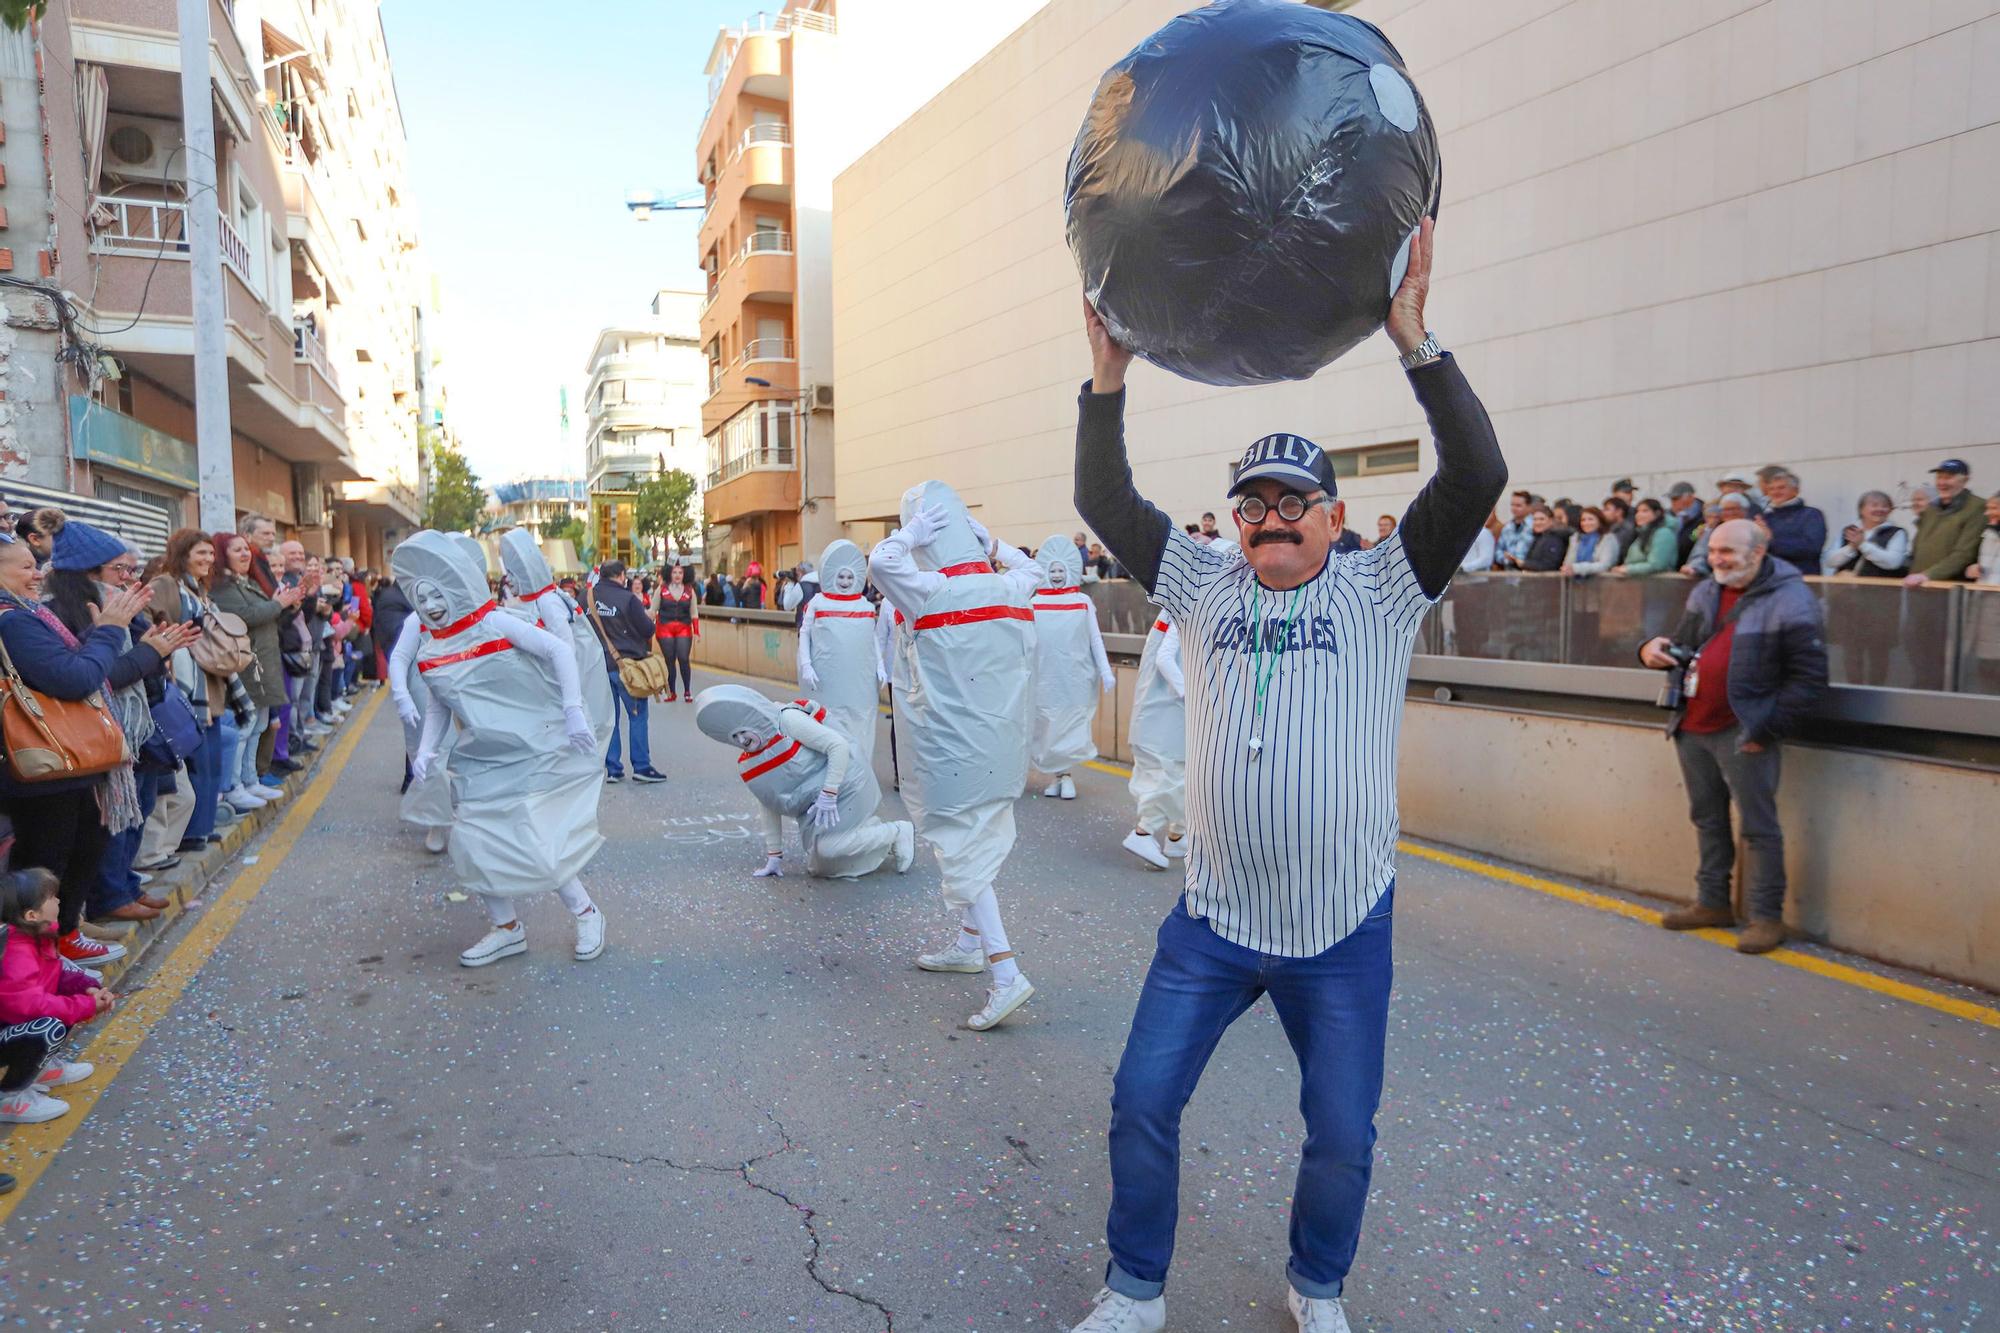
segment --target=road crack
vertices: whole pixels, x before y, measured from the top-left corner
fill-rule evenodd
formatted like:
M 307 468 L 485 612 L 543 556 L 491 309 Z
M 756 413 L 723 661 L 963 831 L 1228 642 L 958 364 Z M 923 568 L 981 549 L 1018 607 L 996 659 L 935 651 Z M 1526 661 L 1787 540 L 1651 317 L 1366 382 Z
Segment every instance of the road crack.
M 523 1155 L 528 1160 L 563 1158 L 612 1161 L 629 1166 L 663 1166 L 677 1171 L 735 1176 L 751 1189 L 776 1199 L 797 1214 L 811 1244 L 804 1266 L 808 1277 L 827 1294 L 848 1299 L 877 1311 L 884 1319 L 885 1333 L 894 1333 L 894 1314 L 882 1301 L 835 1284 L 819 1271 L 823 1245 L 818 1225 L 819 1214 L 814 1208 L 796 1200 L 782 1190 L 753 1178 L 752 1173 L 757 1167 L 776 1158 L 800 1149 L 781 1120 L 769 1110 L 764 1114 L 781 1136 L 781 1146 L 733 1165 L 704 1162 L 683 1162 L 664 1155 L 652 1154 L 629 1156 L 604 1150 L 568 1149 Z

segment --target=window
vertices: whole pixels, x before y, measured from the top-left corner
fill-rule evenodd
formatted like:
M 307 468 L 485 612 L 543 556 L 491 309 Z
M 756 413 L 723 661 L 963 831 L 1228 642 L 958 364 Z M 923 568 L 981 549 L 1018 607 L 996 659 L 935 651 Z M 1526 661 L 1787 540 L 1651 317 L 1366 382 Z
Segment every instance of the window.
M 1361 478 L 1418 471 L 1419 465 L 1419 449 L 1416 441 L 1407 441 L 1359 449 L 1334 452 L 1329 454 L 1335 478 Z
M 763 469 L 789 469 L 794 465 L 797 421 L 792 403 L 766 401 L 751 405 L 728 420 L 721 429 L 708 437 L 710 472 L 708 486 L 713 487 L 749 471 Z

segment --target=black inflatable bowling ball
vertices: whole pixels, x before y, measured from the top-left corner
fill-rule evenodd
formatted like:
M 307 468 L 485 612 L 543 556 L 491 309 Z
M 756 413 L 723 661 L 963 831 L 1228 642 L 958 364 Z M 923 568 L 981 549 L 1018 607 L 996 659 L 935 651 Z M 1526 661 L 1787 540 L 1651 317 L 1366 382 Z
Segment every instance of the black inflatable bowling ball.
M 1437 204 L 1442 175 L 1434 127 L 1393 45 L 1366 21 L 1286 0 L 1220 0 L 1170 21 L 1112 67 L 1102 78 L 1071 152 L 1065 197 L 1068 239 L 1093 305 L 1117 340 L 1156 365 L 1197 381 L 1224 386 L 1308 378 L 1381 327 L 1413 233 Z

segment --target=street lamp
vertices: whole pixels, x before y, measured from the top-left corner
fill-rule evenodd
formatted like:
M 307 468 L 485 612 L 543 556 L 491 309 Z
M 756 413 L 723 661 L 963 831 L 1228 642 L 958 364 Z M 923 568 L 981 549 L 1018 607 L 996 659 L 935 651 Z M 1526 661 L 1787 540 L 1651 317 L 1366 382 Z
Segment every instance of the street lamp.
M 626 192 L 625 205 L 637 221 L 649 221 L 654 211 L 692 211 L 705 209 L 707 205 L 705 191 L 699 189 L 671 196 L 655 189 L 633 189 Z

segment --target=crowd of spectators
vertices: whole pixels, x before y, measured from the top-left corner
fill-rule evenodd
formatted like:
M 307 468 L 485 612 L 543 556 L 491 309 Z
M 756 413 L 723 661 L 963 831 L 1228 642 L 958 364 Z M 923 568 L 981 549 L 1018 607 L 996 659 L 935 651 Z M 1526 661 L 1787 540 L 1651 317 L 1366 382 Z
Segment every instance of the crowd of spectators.
M 51 1120 L 68 1108 L 49 1092 L 89 1074 L 90 1066 L 61 1059 L 70 1028 L 109 1009 L 115 1000 L 90 971 L 123 957 L 131 924 L 157 918 L 171 904 L 149 890 L 157 876 L 224 837 L 229 824 L 285 797 L 284 781 L 346 716 L 362 680 L 383 673 L 376 644 L 391 642 L 410 606 L 398 588 L 337 557 L 312 555 L 297 541 L 281 542 L 270 518 L 246 514 L 234 532 L 175 531 L 162 554 L 148 561 L 122 538 L 48 507 L 18 514 L 0 497 L 0 641 L 8 674 L 45 699 L 100 702 L 124 735 L 128 758 L 105 774 L 40 778 L 0 765 L 1 849 L 7 864 L 0 900 L 0 1123 Z

